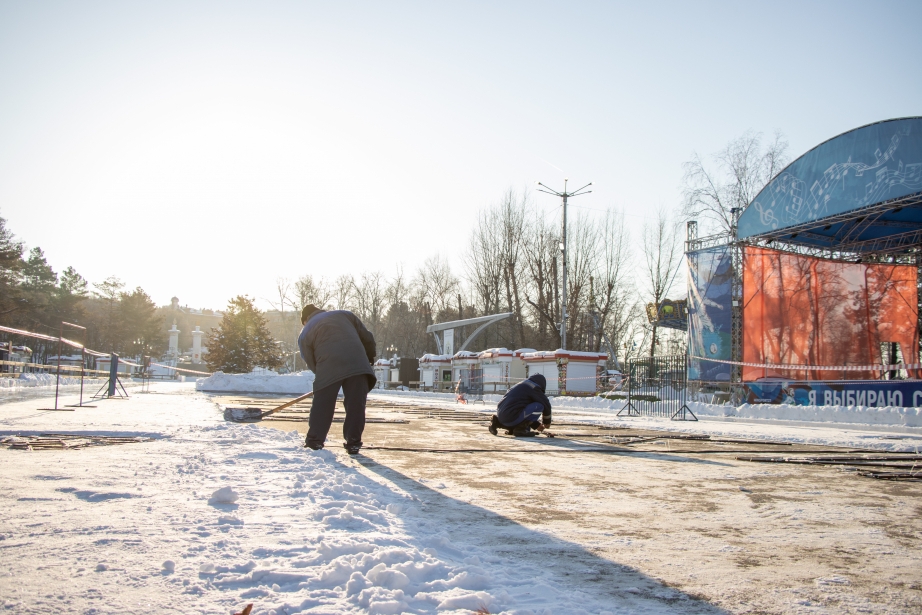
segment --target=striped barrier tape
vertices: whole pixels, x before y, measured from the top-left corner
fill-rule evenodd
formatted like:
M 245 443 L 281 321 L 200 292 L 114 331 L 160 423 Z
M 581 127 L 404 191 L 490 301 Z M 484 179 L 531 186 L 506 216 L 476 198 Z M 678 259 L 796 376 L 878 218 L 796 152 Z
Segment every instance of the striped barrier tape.
M 890 364 L 833 366 L 811 365 L 783 364 L 764 364 L 723 360 L 694 356 L 690 356 L 689 360 L 701 360 L 725 364 L 757 368 L 764 368 L 788 370 L 815 371 L 867 371 L 871 370 L 878 371 L 917 370 L 922 369 L 922 364 Z

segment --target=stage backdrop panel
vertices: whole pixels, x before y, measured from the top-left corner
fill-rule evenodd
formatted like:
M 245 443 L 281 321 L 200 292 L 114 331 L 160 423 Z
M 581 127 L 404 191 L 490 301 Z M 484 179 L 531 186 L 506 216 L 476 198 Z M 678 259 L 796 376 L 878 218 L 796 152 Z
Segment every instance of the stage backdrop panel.
M 743 256 L 743 361 L 756 363 L 827 365 L 858 365 L 879 364 L 887 359 L 881 356 L 881 342 L 898 342 L 905 363 L 917 363 L 919 356 L 918 346 L 917 273 L 915 267 L 906 265 L 866 264 L 827 260 L 761 248 L 745 247 Z M 872 379 L 880 377 L 879 371 L 824 371 L 814 372 L 744 367 L 742 373 L 744 382 L 766 377 L 806 380 Z
M 732 279 L 731 254 L 727 245 L 687 253 L 689 267 L 688 294 L 688 351 L 690 356 L 688 378 L 693 380 L 730 381 L 730 365 L 697 359 L 703 357 L 725 360 L 731 359 L 731 283 Z

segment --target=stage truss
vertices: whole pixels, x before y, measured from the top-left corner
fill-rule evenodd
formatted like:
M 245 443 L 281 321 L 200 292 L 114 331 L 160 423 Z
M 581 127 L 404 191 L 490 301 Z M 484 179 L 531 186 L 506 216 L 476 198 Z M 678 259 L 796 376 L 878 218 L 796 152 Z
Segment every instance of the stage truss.
M 922 192 L 871 206 L 740 240 L 736 240 L 736 227 L 741 210 L 734 211 L 732 216 L 733 230 L 698 238 L 696 221 L 687 222 L 686 256 L 691 259 L 696 251 L 722 246 L 728 247 L 732 258 L 731 307 L 731 356 L 734 363 L 742 363 L 742 269 L 743 251 L 746 246 L 763 247 L 798 255 L 856 263 L 881 263 L 915 265 L 918 273 L 917 296 L 917 313 L 922 315 L 922 223 L 887 220 L 881 218 L 886 214 L 911 209 L 919 211 L 922 219 Z M 861 235 L 872 226 L 906 230 L 885 237 L 862 240 Z M 741 365 L 732 365 L 731 370 L 731 384 L 741 384 Z M 836 230 L 830 235 L 819 234 L 815 230 L 832 230 Z M 822 241 L 828 245 L 815 245 L 815 241 Z M 922 350 L 922 336 L 920 336 L 920 350 Z

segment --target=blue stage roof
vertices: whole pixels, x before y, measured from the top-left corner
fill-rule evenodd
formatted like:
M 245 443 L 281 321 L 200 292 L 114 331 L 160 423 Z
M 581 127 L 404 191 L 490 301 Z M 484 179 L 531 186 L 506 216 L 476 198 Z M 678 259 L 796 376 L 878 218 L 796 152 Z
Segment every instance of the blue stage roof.
M 852 130 L 822 143 L 795 160 L 768 183 L 741 215 L 738 225 L 737 239 L 773 241 L 811 247 L 864 253 L 877 252 L 899 252 L 922 246 L 922 116 L 880 122 Z

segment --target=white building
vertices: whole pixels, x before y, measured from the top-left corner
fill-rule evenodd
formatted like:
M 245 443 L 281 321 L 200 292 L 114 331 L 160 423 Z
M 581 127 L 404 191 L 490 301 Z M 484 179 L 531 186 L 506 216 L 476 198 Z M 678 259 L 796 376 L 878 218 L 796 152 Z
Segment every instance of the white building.
M 482 369 L 485 392 L 503 392 L 526 378 L 526 367 L 523 354 L 537 352 L 530 348 L 511 351 L 505 348 L 493 348 L 482 351 L 479 355 L 480 368 Z
M 601 377 L 605 370 L 608 355 L 604 353 L 571 351 L 558 349 L 554 351 L 546 351 L 523 353 L 522 357 L 526 366 L 526 377 L 539 373 L 545 376 L 547 382 L 546 391 L 547 395 L 592 395 L 597 392 Z
M 422 388 L 430 390 L 439 390 L 451 388 L 452 376 L 452 356 L 446 354 L 442 355 L 426 354 L 419 359 L 420 384 Z
M 451 357 L 452 382 L 456 384 L 459 380 L 463 380 L 463 384 L 467 389 L 480 387 L 481 382 L 472 382 L 471 377 L 471 370 L 479 369 L 480 364 L 479 353 L 468 351 L 459 351 Z
M 379 389 L 385 389 L 390 380 L 391 371 L 396 372 L 396 362 L 391 359 L 379 359 L 374 363 L 373 368 L 377 381 L 375 387 Z

